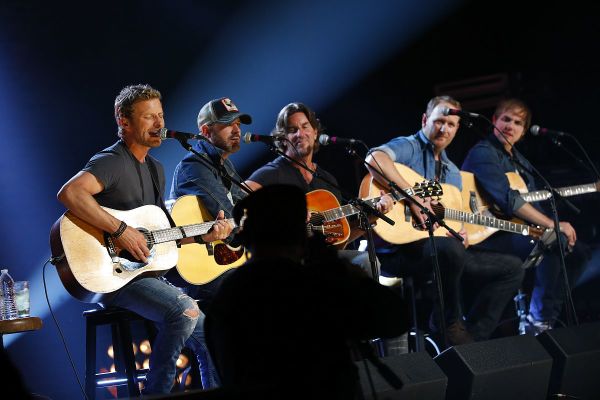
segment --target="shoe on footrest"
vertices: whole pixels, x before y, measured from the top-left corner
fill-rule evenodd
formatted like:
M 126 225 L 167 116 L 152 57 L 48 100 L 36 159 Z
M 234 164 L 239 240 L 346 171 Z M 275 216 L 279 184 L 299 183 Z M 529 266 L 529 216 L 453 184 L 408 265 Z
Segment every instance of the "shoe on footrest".
M 537 335 L 545 331 L 552 329 L 554 325 L 552 321 L 541 321 L 537 320 L 530 314 L 528 314 L 527 317 L 528 326 L 527 331 L 533 333 L 533 335 Z

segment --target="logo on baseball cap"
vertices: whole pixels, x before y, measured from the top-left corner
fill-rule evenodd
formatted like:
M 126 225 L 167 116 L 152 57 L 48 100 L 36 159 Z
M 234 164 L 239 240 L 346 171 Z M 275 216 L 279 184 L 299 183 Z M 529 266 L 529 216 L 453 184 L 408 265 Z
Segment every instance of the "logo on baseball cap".
M 250 124 L 252 120 L 250 115 L 244 113 L 240 113 L 235 104 L 228 98 L 220 98 L 209 101 L 202 107 L 198 115 L 197 121 L 198 127 L 207 124 L 209 125 L 215 123 L 229 124 L 239 117 L 242 124 Z

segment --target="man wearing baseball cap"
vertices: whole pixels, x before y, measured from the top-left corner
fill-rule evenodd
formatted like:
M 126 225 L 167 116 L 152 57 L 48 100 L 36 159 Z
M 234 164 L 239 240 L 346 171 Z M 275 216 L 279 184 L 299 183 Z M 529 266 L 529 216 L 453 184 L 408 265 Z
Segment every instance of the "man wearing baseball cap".
M 211 168 L 199 160 L 196 154 L 189 152 L 177 166 L 174 173 L 170 195 L 171 200 L 184 195 L 195 195 L 199 197 L 203 204 L 212 215 L 216 215 L 220 209 L 225 210 L 225 217 L 230 219 L 235 202 L 245 196 L 245 192 L 229 180 L 228 175 L 242 181 L 228 157 L 240 149 L 241 135 L 240 125 L 252 123 L 250 115 L 240 112 L 231 99 L 225 97 L 209 101 L 201 108 L 197 118 L 197 122 L 200 133 L 208 140 L 196 142 L 192 147 L 214 166 Z
M 246 195 L 242 189 L 231 182 L 230 176 L 233 180 L 242 181 L 228 157 L 240 149 L 241 135 L 240 124 L 250 124 L 252 120 L 250 115 L 240 112 L 237 107 L 230 98 L 224 97 L 209 101 L 200 109 L 197 119 L 198 129 L 206 140 L 200 140 L 193 144 L 193 149 L 207 162 L 202 162 L 197 155 L 189 151 L 175 169 L 169 199 L 176 199 L 185 195 L 196 195 L 207 211 L 214 217 L 218 215 L 219 210 L 223 210 L 226 218 L 231 218 L 234 204 Z M 184 288 L 187 294 L 199 301 L 201 309 L 206 308 L 212 299 L 214 293 L 227 273 L 227 271 L 213 281 L 201 286 L 190 285 Z M 219 386 L 218 378 L 211 360 L 200 360 L 201 366 L 206 365 L 201 371 L 202 385 L 204 389 L 214 388 Z M 237 246 L 233 233 L 226 241 L 233 247 Z M 197 266 L 202 269 L 202 264 Z

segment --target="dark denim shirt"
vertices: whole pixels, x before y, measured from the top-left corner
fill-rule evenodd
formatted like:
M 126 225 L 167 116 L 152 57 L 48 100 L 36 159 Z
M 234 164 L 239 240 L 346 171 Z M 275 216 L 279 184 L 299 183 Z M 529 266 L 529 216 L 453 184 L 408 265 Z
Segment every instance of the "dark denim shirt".
M 175 199 L 184 195 L 195 195 L 199 196 L 207 210 L 214 216 L 222 209 L 225 213 L 226 218 L 232 217 L 233 207 L 237 201 L 245 196 L 245 192 L 234 184 L 229 183 L 227 179 L 223 179 L 216 168 L 207 166 L 199 160 L 197 155 L 189 151 L 175 169 L 169 199 Z M 243 181 L 229 159 L 222 160 L 223 150 L 219 149 L 204 141 L 199 141 L 194 144 L 194 149 L 215 165 L 222 165 L 226 173 L 238 180 Z
M 532 168 L 529 162 L 517 152 L 512 156 L 506 151 L 501 142 L 491 133 L 487 138 L 477 143 L 469 152 L 462 165 L 462 169 L 473 173 L 479 186 L 484 190 L 491 200 L 505 216 L 512 217 L 515 211 L 522 207 L 526 202 L 522 197 L 519 191 L 510 188 L 509 181 L 505 173 L 510 172 L 517 172 L 526 183 L 528 191 L 537 191 L 535 179 L 530 172 Z M 532 203 L 538 210 L 542 211 L 538 204 Z
M 435 179 L 435 159 L 433 149 L 433 145 L 420 129 L 416 134 L 409 136 L 397 137 L 385 144 L 370 150 L 375 152 L 375 150 L 385 152 L 395 162 L 403 164 L 409 167 L 427 179 L 431 180 Z M 453 185 L 462 190 L 462 179 L 458 168 L 447 156 L 445 151 L 442 151 L 440 157 L 441 165 L 440 182 Z

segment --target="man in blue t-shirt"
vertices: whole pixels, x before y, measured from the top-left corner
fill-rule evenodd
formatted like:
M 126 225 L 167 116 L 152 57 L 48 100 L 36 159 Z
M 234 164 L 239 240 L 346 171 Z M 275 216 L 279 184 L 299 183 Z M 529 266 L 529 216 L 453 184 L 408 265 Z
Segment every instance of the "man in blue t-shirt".
M 446 337 L 449 345 L 456 345 L 489 338 L 495 329 L 505 307 L 521 284 L 523 273 L 520 260 L 511 255 L 472 249 L 467 250 L 468 242 L 467 233 L 463 228 L 459 233 L 464 239 L 463 243 L 454 237 L 434 237 L 439 262 L 445 312 Z M 460 103 L 449 96 L 438 96 L 430 100 L 422 117 L 421 130 L 414 135 L 394 138 L 389 142 L 370 151 L 367 162 L 374 179 L 386 184 L 375 170 L 381 172 L 403 190 L 412 186 L 395 168 L 394 163 L 400 163 L 410 168 L 427 179 L 436 180 L 462 189 L 462 181 L 459 168 L 447 157 L 445 150 L 453 140 L 459 127 L 460 117 L 456 115 L 447 115 L 446 109 L 461 109 Z M 378 246 L 377 253 L 382 265 L 382 276 L 429 275 L 433 267 L 431 259 L 431 243 L 428 237 L 403 245 L 394 245 L 383 242 Z M 463 313 L 461 302 L 461 279 L 463 275 L 475 281 L 478 287 L 473 305 Z M 439 333 L 440 321 L 439 299 L 436 294 L 430 326 L 432 330 Z M 417 224 L 423 226 L 426 218 L 415 204 L 409 203 L 410 213 Z M 421 204 L 431 210 L 431 198 L 414 198 Z

